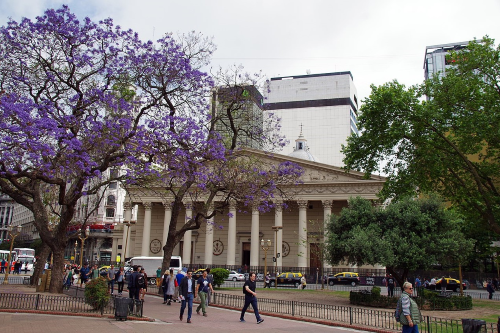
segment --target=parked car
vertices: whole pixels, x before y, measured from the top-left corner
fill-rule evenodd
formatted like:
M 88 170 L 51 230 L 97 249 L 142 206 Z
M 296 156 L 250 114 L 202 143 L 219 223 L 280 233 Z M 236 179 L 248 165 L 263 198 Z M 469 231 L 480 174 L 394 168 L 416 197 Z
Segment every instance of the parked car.
M 350 272 L 342 272 L 328 277 L 328 284 L 331 286 L 338 284 L 350 285 L 354 287 L 355 286 L 360 283 L 360 281 L 358 273 Z
M 197 280 L 203 275 L 203 271 L 207 270 L 205 269 L 207 268 L 201 268 L 197 270 L 192 273 L 192 278 L 196 280 Z
M 296 288 L 298 288 L 298 287 L 301 283 L 302 274 L 300 273 L 286 272 L 279 274 L 276 280 L 276 277 L 271 277 L 270 280 L 270 286 L 273 287 L 277 284 L 277 286 L 292 285 Z
M 460 281 L 456 279 L 450 278 L 445 278 L 447 282 L 447 285 L 446 290 L 450 290 L 455 292 L 459 292 L 460 290 Z M 435 287 L 430 285 L 426 287 L 428 289 L 440 291 L 441 289 L 441 283 L 442 279 L 440 279 L 436 281 L 436 285 Z M 465 282 L 462 282 L 463 288 L 463 290 L 467 290 L 467 286 Z
M 245 279 L 245 275 L 241 273 L 239 273 L 235 271 L 230 271 L 229 276 L 226 280 L 239 281 L 244 281 Z

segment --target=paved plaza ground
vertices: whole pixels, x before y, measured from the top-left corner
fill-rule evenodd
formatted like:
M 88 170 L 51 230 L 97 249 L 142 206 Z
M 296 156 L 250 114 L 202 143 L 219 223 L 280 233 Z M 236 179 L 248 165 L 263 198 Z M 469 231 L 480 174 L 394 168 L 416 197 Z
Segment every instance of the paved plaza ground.
M 329 332 L 333 333 L 352 332 L 364 332 L 357 330 L 323 325 L 295 320 L 285 319 L 263 315 L 265 321 L 257 325 L 254 313 L 247 313 L 245 317 L 246 323 L 239 322 L 240 311 L 209 307 L 207 311 L 208 317 L 197 315 L 195 311 L 197 304 L 193 306 L 193 315 L 191 324 L 186 323 L 187 309 L 183 321 L 179 320 L 180 303 L 172 303 L 171 307 L 162 303 L 162 298 L 147 294 L 144 304 L 144 315 L 155 320 L 151 322 L 130 320 L 126 321 L 118 321 L 114 319 L 102 318 L 80 317 L 72 315 L 57 315 L 22 313 L 12 313 L 0 312 L 0 326 L 2 332 L 37 332 L 41 330 L 52 333 L 74 333 L 96 331 L 109 333 L 118 332 L 139 332 L 144 333 L 165 331 L 186 332 L 205 330 L 220 332 L 237 332 L 243 330 L 274 332 Z M 34 289 L 27 286 L 11 285 L 0 285 L 0 292 L 33 293 Z

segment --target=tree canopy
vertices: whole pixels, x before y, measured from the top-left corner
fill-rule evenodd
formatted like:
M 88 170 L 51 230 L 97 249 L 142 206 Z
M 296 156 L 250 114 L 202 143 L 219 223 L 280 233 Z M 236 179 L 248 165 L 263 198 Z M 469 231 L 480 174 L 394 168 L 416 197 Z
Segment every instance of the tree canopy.
M 425 269 L 451 257 L 457 260 L 467 257 L 473 247 L 473 242 L 464 238 L 461 229 L 462 220 L 451 211 L 445 209 L 443 202 L 434 197 L 422 199 L 404 199 L 398 202 L 391 203 L 387 207 L 373 206 L 370 201 L 359 197 L 350 199 L 348 208 L 343 208 L 339 216 L 332 215 L 327 227 L 327 259 L 333 266 L 342 262 L 355 265 L 383 265 L 396 279 L 401 286 L 410 270 Z
M 207 207 L 214 198 L 223 194 L 223 203 L 233 198 L 249 203 L 263 198 L 264 207 L 278 191 L 278 184 L 293 182 L 300 174 L 300 168 L 290 163 L 264 166 L 242 157 L 233 136 L 246 135 L 257 138 L 263 146 L 282 145 L 282 138 L 276 135 L 276 126 L 267 127 L 253 122 L 252 129 L 245 125 L 244 131 L 233 121 L 227 126 L 229 138 L 222 136 L 210 111 L 209 99 L 218 78 L 203 71 L 209 63 L 215 47 L 210 39 L 196 33 L 178 36 L 167 34 L 155 42 L 141 41 L 136 33 L 121 28 L 108 19 L 95 23 L 89 18 L 80 21 L 66 5 L 57 10 L 50 9 L 33 21 L 24 17 L 20 23 L 13 20 L 0 29 L 0 190 L 33 212 L 35 225 L 44 244 L 49 246 L 54 256 L 54 272 L 62 272 L 69 225 L 75 223 L 75 209 L 81 197 L 97 195 L 112 181 L 121 181 L 126 187 L 163 184 L 163 193 L 170 192 L 173 203 L 173 213 L 169 238 L 175 246 L 186 230 L 198 228 L 203 220 L 214 215 L 205 209 L 178 233 L 175 229 L 176 218 L 183 198 L 207 190 Z M 62 274 L 54 274 L 51 281 L 50 292 L 62 292 Z M 251 85 L 250 76 L 239 73 L 233 81 L 245 86 Z M 127 170 L 108 176 L 102 176 L 109 169 Z M 243 98 L 250 98 L 244 89 L 239 92 Z M 237 179 L 248 183 L 235 185 Z M 245 193 L 236 195 L 239 189 L 245 189 Z
M 421 84 L 407 88 L 396 81 L 373 87 L 371 94 L 363 103 L 358 121 L 361 135 L 352 135 L 343 148 L 346 168 L 362 170 L 368 174 L 378 171 L 387 175 L 387 181 L 381 194 L 383 198 L 399 198 L 411 194 L 437 192 L 461 210 L 471 222 L 479 221 L 481 226 L 500 235 L 500 195 L 498 189 L 500 182 L 500 50 L 493 40 L 485 36 L 482 41 L 473 41 L 465 49 L 450 53 L 445 76 L 437 75 Z

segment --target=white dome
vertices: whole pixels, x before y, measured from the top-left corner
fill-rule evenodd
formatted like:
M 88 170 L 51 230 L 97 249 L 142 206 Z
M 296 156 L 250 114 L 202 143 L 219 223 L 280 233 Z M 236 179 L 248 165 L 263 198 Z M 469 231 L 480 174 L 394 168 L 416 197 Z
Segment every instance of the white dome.
M 307 144 L 307 140 L 304 137 L 302 133 L 302 128 L 298 139 L 295 140 L 296 144 L 294 151 L 292 153 L 288 154 L 288 156 L 301 159 L 317 162 L 321 162 L 313 155 L 312 155 Z

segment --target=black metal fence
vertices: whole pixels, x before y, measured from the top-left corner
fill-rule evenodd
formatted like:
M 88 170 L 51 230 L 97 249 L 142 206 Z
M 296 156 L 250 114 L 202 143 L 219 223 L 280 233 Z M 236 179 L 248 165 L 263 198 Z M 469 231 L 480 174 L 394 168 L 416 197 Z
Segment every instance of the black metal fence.
M 114 308 L 111 302 L 100 309 L 96 309 L 86 303 L 84 297 L 75 297 L 69 296 L 34 294 L 2 293 L 0 293 L 0 309 L 34 310 L 45 311 L 67 312 L 72 313 L 87 313 L 114 314 Z
M 15 284 L 20 285 L 24 284 L 25 285 L 29 285 L 30 283 L 30 276 L 15 276 L 9 275 L 8 280 L 9 284 Z M 0 284 L 3 284 L 5 277 L 3 276 L 1 277 L 0 278 Z
M 64 288 L 63 291 L 64 294 L 78 299 L 84 299 L 85 288 L 83 288 L 76 286 L 71 286 L 68 288 Z M 135 301 L 130 308 L 128 315 L 130 316 L 143 317 L 143 301 Z M 111 310 L 110 314 L 115 314 L 116 298 L 121 298 L 121 296 L 111 295 L 110 299 L 106 307 L 109 307 Z M 107 313 L 109 312 L 104 312 Z
M 320 304 L 281 300 L 259 298 L 258 304 L 259 311 L 293 316 L 304 317 L 359 326 L 372 327 L 397 331 L 401 331 L 401 324 L 397 322 L 394 317 L 394 311 L 388 311 L 351 307 Z M 462 333 L 463 331 L 461 320 L 448 319 L 424 316 L 423 321 L 419 326 L 419 331 L 427 333 Z M 244 303 L 244 296 L 231 295 L 219 293 L 215 293 L 213 299 L 214 304 L 237 308 L 242 307 Z M 486 333 L 499 333 L 496 324 L 491 323 L 487 323 L 484 328 Z

